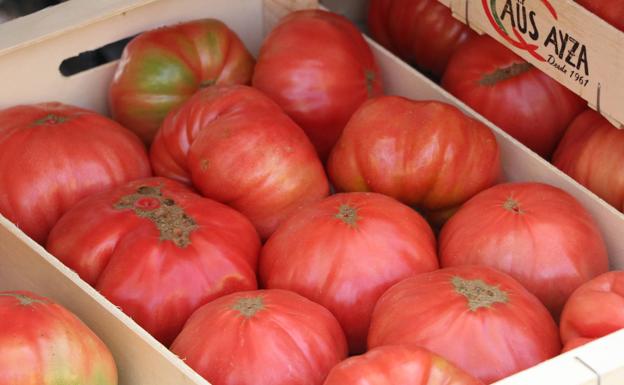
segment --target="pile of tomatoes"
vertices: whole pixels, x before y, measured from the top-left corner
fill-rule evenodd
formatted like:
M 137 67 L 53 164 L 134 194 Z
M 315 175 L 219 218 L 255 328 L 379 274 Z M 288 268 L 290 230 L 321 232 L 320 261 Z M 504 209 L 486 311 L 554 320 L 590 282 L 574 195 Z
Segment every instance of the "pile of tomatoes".
M 0 212 L 96 289 L 213 384 L 354 384 L 376 379 L 382 383 L 489 384 L 609 332 L 623 325 L 596 318 L 586 307 L 598 296 L 610 297 L 609 312 L 622 312 L 622 275 L 609 271 L 605 243 L 591 215 L 567 192 L 542 183 L 500 183 L 500 152 L 494 136 L 487 127 L 449 104 L 383 95 L 381 75 L 372 53 L 358 30 L 347 19 L 326 11 L 310 10 L 288 14 L 266 38 L 256 61 L 233 31 L 220 21 L 206 18 L 141 33 L 127 45 L 109 89 L 111 119 L 81 108 L 56 103 L 16 106 L 0 111 Z M 116 377 L 102 375 L 96 379 L 81 377 L 80 384 L 115 384 Z M 0 379 L 12 370 L 0 357 Z M 65 371 L 79 377 L 80 363 Z M 39 371 L 36 364 L 19 367 Z M 38 344 L 44 355 L 49 346 Z
M 449 9 L 436 0 L 371 0 L 368 21 L 370 33 L 378 42 L 440 83 L 446 89 L 503 130 L 585 186 L 618 210 L 624 212 L 624 131 L 617 129 L 599 114 L 588 108 L 581 98 L 486 35 L 477 36 L 470 28 L 453 18 Z M 624 3 L 605 0 L 575 0 L 581 5 L 624 32 Z

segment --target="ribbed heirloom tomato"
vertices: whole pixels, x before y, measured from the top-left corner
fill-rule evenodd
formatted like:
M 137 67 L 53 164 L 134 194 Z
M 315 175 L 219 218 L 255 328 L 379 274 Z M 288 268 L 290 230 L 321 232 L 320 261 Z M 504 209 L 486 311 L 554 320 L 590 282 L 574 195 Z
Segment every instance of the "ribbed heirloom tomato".
M 442 4 L 437 0 L 370 0 L 368 16 L 368 26 L 372 37 L 385 47 L 405 60 L 437 78 L 441 77 L 452 54 L 460 45 L 476 35 L 468 26 L 453 17 L 450 9 Z
M 379 70 L 371 50 L 356 27 L 347 19 L 339 15 L 321 10 L 305 10 L 290 13 L 269 34 L 262 45 L 252 80 L 253 86 L 261 90 L 277 102 L 304 130 L 316 148 L 322 160 L 326 158 L 353 112 L 368 98 L 382 94 L 382 84 Z
M 171 343 L 193 311 L 210 300 L 235 291 L 257 288 L 255 272 L 257 257 L 260 247 L 260 240 L 251 223 L 241 214 L 229 207 L 196 194 L 180 183 L 162 178 L 150 178 L 131 182 L 110 191 L 84 199 L 65 214 L 51 231 L 47 249 L 136 321 L 140 325 L 166 346 Z
M 132 40 L 125 48 L 111 84 L 109 92 L 109 104 L 113 118 L 139 135 L 144 142 L 150 143 L 163 120 L 169 111 L 181 104 L 201 88 L 217 85 L 248 84 L 251 80 L 254 64 L 254 60 L 236 34 L 220 21 L 213 19 L 202 19 L 164 27 L 142 33 Z
M 538 297 L 557 319 L 566 300 L 577 287 L 592 278 L 608 270 L 608 257 L 605 243 L 596 224 L 591 216 L 578 201 L 564 191 L 549 185 L 538 183 L 508 183 L 497 185 L 480 193 L 464 204 L 459 210 L 443 227 L 439 239 L 440 262 L 443 267 L 474 264 L 485 265 L 498 269 L 512 276 Z
M 327 309 L 295 293 L 281 290 L 260 290 L 234 293 L 208 303 L 194 313 L 170 349 L 213 385 L 321 385 L 330 369 L 347 356 L 347 347 L 344 335 L 337 321 Z
M 569 127 L 554 153 L 552 162 L 557 167 L 599 196 L 620 211 L 624 211 L 624 131 L 615 127 L 593 110 L 588 110 L 576 118 Z
M 485 35 L 470 40 L 455 51 L 449 62 L 442 80 L 442 86 L 492 122 L 538 154 L 547 158 L 551 155 L 569 123 L 585 108 L 586 104 L 582 99 L 493 39 Z
M 268 240 L 262 250 L 259 265 L 259 276 L 264 287 L 292 290 L 326 307 L 336 316 L 347 336 L 351 353 L 364 352 L 371 313 L 376 301 L 387 288 L 405 277 L 434 270 L 438 265 L 433 232 L 423 218 L 412 209 L 391 198 L 376 193 L 346 193 L 331 196 L 320 202 L 299 211 L 287 219 Z
M 151 160 L 156 174 L 193 184 L 203 195 L 228 204 L 247 216 L 256 227 L 262 238 L 267 238 L 284 218 L 304 206 L 320 200 L 329 194 L 329 185 L 321 163 L 310 142 L 301 129 L 273 101 L 256 89 L 244 86 L 215 87 L 199 91 L 186 103 L 167 117 L 151 148 Z
M 478 192 L 494 184 L 500 172 L 499 149 L 495 138 L 489 128 L 476 120 L 468 117 L 456 108 L 448 104 L 434 101 L 415 101 L 396 96 L 382 96 L 364 103 L 353 115 L 331 154 L 327 166 L 330 177 L 338 191 L 372 191 L 382 193 L 423 210 L 429 219 L 437 223 L 441 222 L 458 206 Z
M 386 291 L 375 306 L 368 337 L 368 348 L 372 349 L 378 346 L 400 344 L 421 346 L 445 358 L 470 374 L 487 384 L 491 383 L 557 355 L 561 348 L 557 326 L 545 307 L 517 281 L 504 273 L 488 267 L 474 265 L 439 269 L 433 272 L 417 275 L 403 280 Z
M 624 328 L 624 271 L 612 271 L 603 274 L 587 282 L 574 291 L 566 303 L 562 313 L 560 325 L 561 338 L 564 344 L 564 350 L 568 350 L 621 329 Z
M 52 385 L 69 384 L 92 385 L 117 385 L 117 369 L 112 356 L 106 345 L 78 318 L 62 306 L 46 298 L 27 291 L 16 291 L 12 292 L 0 292 L 0 385 Z
M 134 134 L 117 123 L 92 111 L 58 103 L 44 103 L 40 104 L 16 106 L 0 111 L 0 213 L 15 224 L 36 242 L 44 243 L 50 229 L 67 209 L 84 197 L 128 181 L 149 176 L 151 172 L 145 148 Z
M 389 345 L 374 348 L 362 355 L 352 357 L 334 366 L 323 385 L 402 385 L 406 384 L 421 385 L 483 385 L 483 383 L 468 374 L 443 358 L 425 349 L 415 346 Z

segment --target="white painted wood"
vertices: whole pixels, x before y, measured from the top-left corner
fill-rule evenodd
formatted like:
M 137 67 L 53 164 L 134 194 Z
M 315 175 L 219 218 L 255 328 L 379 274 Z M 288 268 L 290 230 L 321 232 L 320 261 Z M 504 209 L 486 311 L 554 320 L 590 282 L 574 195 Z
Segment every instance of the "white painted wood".
M 624 381 L 624 329 L 565 353 L 541 364 L 497 382 L 494 385 L 622 385 Z

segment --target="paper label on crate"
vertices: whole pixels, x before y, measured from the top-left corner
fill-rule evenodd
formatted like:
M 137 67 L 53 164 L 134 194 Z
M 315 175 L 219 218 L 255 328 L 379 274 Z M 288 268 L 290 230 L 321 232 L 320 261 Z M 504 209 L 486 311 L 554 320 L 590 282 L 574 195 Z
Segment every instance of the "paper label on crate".
M 624 34 L 570 0 L 439 0 L 452 8 L 454 16 L 476 29 L 486 33 L 505 45 L 522 57 L 588 101 L 589 105 L 616 123 L 624 122 L 624 59 Z

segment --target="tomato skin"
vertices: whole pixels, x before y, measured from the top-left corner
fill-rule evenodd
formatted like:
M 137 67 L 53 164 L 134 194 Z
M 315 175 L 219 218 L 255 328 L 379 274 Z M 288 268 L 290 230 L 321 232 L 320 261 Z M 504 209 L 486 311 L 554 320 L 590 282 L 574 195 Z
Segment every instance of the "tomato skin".
M 469 375 L 443 358 L 420 347 L 413 346 L 390 345 L 377 347 L 362 355 L 349 358 L 334 367 L 329 374 L 323 385 L 357 385 L 362 384 L 373 385 L 413 384 L 418 385 L 483 385 L 482 382 Z
M 564 345 L 561 353 L 564 353 L 586 344 L 596 339 L 594 338 L 584 338 L 578 337 L 580 338 L 575 338 L 570 340 L 566 343 Z
M 194 313 L 171 347 L 172 351 L 213 385 L 321 385 L 330 369 L 348 355 L 346 341 L 339 324 L 327 309 L 292 292 L 281 290 L 259 290 L 234 293 L 220 298 L 205 305 Z
M 586 110 L 573 121 L 554 153 L 552 163 L 567 174 L 586 187 L 620 211 L 624 211 L 624 132 L 616 128 L 596 112 L 592 110 Z
M 201 19 L 146 31 L 131 40 L 124 50 L 109 90 L 109 105 L 113 118 L 136 133 L 145 143 L 149 144 L 168 112 L 181 104 L 201 88 L 215 85 L 250 84 L 254 63 L 254 59 L 236 34 L 220 21 L 215 19 Z
M 566 303 L 561 316 L 560 328 L 561 338 L 568 350 L 621 329 L 624 328 L 624 271 L 609 271 L 587 282 L 574 291 Z
M 62 306 L 46 298 L 27 291 L 0 292 L 0 385 L 51 385 L 75 383 L 85 385 L 117 385 L 117 370 L 113 357 L 105 344 L 76 316 Z
M 441 4 L 436 0 L 371 0 L 369 7 L 368 24 L 370 32 L 374 39 L 407 62 L 414 65 L 427 73 L 431 73 L 436 78 L 441 78 L 448 62 L 453 52 L 464 43 L 477 35 L 466 25 L 453 17 L 449 8 Z
M 382 93 L 381 75 L 371 50 L 356 27 L 347 19 L 339 15 L 321 10 L 304 10 L 294 12 L 285 17 L 271 32 L 265 40 L 259 54 L 252 81 L 253 86 L 261 90 L 278 103 L 293 120 L 302 127 L 316 148 L 321 159 L 325 160 L 353 112 L 366 100 Z
M 151 159 L 156 174 L 192 183 L 205 196 L 230 205 L 248 217 L 256 227 L 262 238 L 266 239 L 285 218 L 300 208 L 318 201 L 329 194 L 329 184 L 322 165 L 304 132 L 271 100 L 259 91 L 247 86 L 217 87 L 201 90 L 181 107 L 167 117 L 151 148 Z
M 131 180 L 152 175 L 145 148 L 134 134 L 110 119 L 88 110 L 58 103 L 42 103 L 31 105 L 22 105 L 0 110 L 0 213 L 16 225 L 37 243 L 44 243 L 51 228 L 61 215 L 76 202 L 86 196 L 102 191 Z
M 621 31 L 624 31 L 624 3 L 618 0 L 574 0 L 588 10 L 606 21 Z
M 132 182 L 105 193 L 87 198 L 76 205 L 64 215 L 50 233 L 47 249 L 136 321 L 140 325 L 166 346 L 171 343 L 193 311 L 210 300 L 235 291 L 255 289 L 257 285 L 255 275 L 257 257 L 260 247 L 260 240 L 251 223 L 242 215 L 229 207 L 196 194 L 182 184 L 163 178 L 149 178 Z
M 368 337 L 368 349 L 384 345 L 404 344 L 421 346 L 449 360 L 468 373 L 487 384 L 532 366 L 559 354 L 561 348 L 557 326 L 545 307 L 519 283 L 509 276 L 489 267 L 473 265 L 445 268 L 408 278 L 396 284 L 384 293 L 375 306 Z M 460 293 L 462 285 L 470 293 L 483 295 L 469 302 L 468 297 Z M 502 292 L 506 293 L 506 302 L 502 298 Z M 493 299 L 489 304 L 486 299 Z
M 370 34 L 373 39 L 393 53 L 397 52 L 396 47 L 387 29 L 386 22 L 388 18 L 390 8 L 394 1 L 395 0 L 370 0 L 369 5 L 367 19 L 367 26 Z
M 405 277 L 434 270 L 438 265 L 433 232 L 420 215 L 410 208 L 388 197 L 373 193 L 347 193 L 333 195 L 314 205 L 301 210 L 287 219 L 267 241 L 262 249 L 259 264 L 259 277 L 263 287 L 294 291 L 326 307 L 336 316 L 347 336 L 351 353 L 359 353 L 365 351 L 366 339 L 371 314 L 376 301 L 387 288 Z
M 491 38 L 484 35 L 470 40 L 459 48 L 452 56 L 442 79 L 442 86 L 482 115 L 525 145 L 543 157 L 549 158 L 570 122 L 586 108 L 586 102 L 550 77 L 528 63 L 511 51 Z
M 495 137 L 487 127 L 479 122 L 466 116 L 456 108 L 448 104 L 434 101 L 415 101 L 395 96 L 382 96 L 364 103 L 352 117 L 331 154 L 327 164 L 328 175 L 338 191 L 370 191 L 379 192 L 421 209 L 427 214 L 456 208 L 476 193 L 494 184 L 500 173 L 499 149 Z
M 565 302 L 572 292 L 583 283 L 608 270 L 608 257 L 605 243 L 595 221 L 580 203 L 564 191 L 550 185 L 539 183 L 508 183 L 497 185 L 480 193 L 464 204 L 452 218 L 442 228 L 439 239 L 440 262 L 443 267 L 476 264 L 490 266 L 511 275 L 542 301 L 551 312 L 554 318 L 558 319 Z

